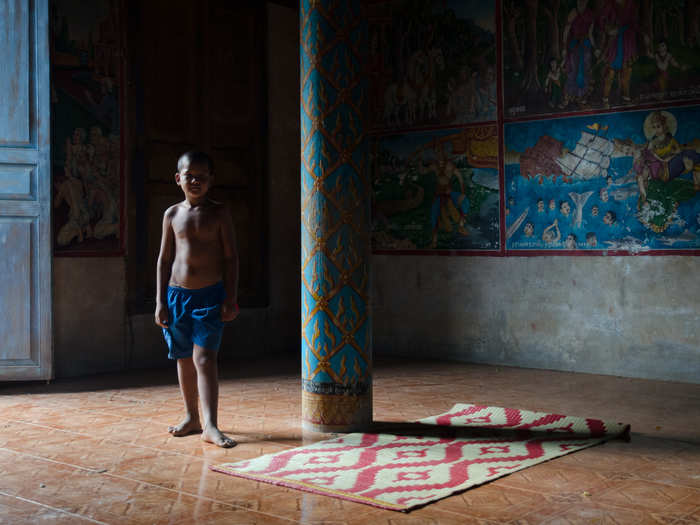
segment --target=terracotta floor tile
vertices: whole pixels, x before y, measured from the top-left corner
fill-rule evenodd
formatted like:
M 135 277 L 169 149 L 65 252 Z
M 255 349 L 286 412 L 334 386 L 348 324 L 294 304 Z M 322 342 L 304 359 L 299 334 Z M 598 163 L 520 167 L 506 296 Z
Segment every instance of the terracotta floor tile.
M 221 367 L 219 425 L 240 443 L 230 450 L 202 443 L 198 434 L 177 439 L 167 433 L 167 426 L 181 420 L 183 409 L 174 368 L 59 381 L 52 384 L 0 384 L 0 523 L 11 516 L 11 523 L 110 523 L 205 523 L 353 525 L 494 524 L 644 523 L 700 524 L 700 389 L 697 385 L 469 364 L 408 361 L 377 361 L 374 373 L 374 418 L 380 421 L 408 421 L 443 412 L 458 402 L 504 406 L 623 421 L 632 425 L 631 442 L 614 441 L 543 463 L 406 514 L 212 472 L 210 465 L 257 457 L 328 437 L 301 432 L 298 363 L 294 359 Z
M 173 524 L 174 525 L 188 525 L 194 523 L 201 525 L 229 525 L 233 524 L 238 525 L 288 525 L 292 523 L 298 523 L 297 521 L 284 518 L 267 515 L 255 512 L 246 511 L 241 509 L 235 509 L 233 510 L 222 510 L 206 514 L 199 514 L 193 518 L 197 520 L 193 522 L 191 517 Z
M 0 494 L 0 522 L 15 525 L 35 525 L 38 523 L 46 523 L 62 525 L 78 525 L 91 523 L 90 520 L 68 512 L 61 509 L 51 507 L 27 500 L 10 497 Z
M 612 487 L 597 498 L 599 502 L 620 507 L 642 509 L 649 511 L 662 511 L 674 504 L 692 495 L 697 491 L 684 487 L 652 482 L 644 480 L 629 479 L 614 483 Z
M 466 491 L 439 501 L 431 506 L 440 510 L 444 510 L 476 518 L 496 520 L 501 522 L 505 522 L 518 519 L 523 517 L 537 508 L 547 503 L 544 496 L 535 492 L 500 486 L 493 483 L 489 483 Z

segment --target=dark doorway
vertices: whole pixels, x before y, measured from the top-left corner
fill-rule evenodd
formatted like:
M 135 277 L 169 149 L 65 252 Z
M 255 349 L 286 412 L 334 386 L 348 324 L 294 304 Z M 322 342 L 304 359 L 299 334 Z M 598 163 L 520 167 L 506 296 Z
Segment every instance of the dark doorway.
M 240 262 L 239 304 L 243 307 L 259 307 L 268 305 L 267 272 L 266 124 L 267 120 L 265 26 L 265 2 L 217 0 L 150 0 L 146 2 L 126 0 L 126 19 L 128 76 L 127 101 L 127 142 L 129 146 L 131 171 L 128 205 L 128 247 L 127 276 L 130 314 L 152 311 L 155 295 L 155 270 L 160 240 L 162 214 L 168 206 L 183 198 L 173 180 L 178 156 L 189 149 L 201 149 L 211 154 L 215 165 L 216 185 L 212 192 L 213 199 L 229 204 L 235 222 Z

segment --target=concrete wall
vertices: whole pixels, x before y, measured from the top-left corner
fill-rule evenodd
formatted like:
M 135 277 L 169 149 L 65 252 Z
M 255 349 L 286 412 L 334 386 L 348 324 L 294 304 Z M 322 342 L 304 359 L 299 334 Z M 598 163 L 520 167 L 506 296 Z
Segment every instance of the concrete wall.
M 417 256 L 373 256 L 374 355 L 399 355 L 648 378 L 700 382 L 700 267 L 696 257 L 512 257 L 506 258 Z
M 125 262 L 123 258 L 95 258 L 55 257 L 53 265 L 54 376 L 59 377 L 76 376 L 118 370 L 126 367 L 127 351 Z

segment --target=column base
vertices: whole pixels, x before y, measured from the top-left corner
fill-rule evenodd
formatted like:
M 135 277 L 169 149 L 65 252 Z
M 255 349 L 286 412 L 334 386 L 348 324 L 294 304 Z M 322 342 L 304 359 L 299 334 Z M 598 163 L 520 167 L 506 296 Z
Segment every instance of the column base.
M 369 429 L 372 423 L 372 397 L 370 388 L 362 395 L 334 394 L 325 394 L 302 391 L 302 428 L 307 431 L 326 433 L 344 433 L 361 431 Z

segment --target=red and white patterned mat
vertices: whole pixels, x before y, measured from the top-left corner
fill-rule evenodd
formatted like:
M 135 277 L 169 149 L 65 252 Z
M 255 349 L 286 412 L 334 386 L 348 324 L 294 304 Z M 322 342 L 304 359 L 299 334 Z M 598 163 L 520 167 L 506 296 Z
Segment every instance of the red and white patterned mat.
M 506 408 L 456 404 L 450 411 L 418 421 L 421 435 L 397 435 L 385 433 L 355 433 L 278 453 L 266 455 L 250 460 L 211 466 L 213 470 L 232 475 L 354 501 L 392 510 L 406 511 L 536 464 L 601 443 L 612 438 L 629 436 L 629 425 L 592 419 Z

